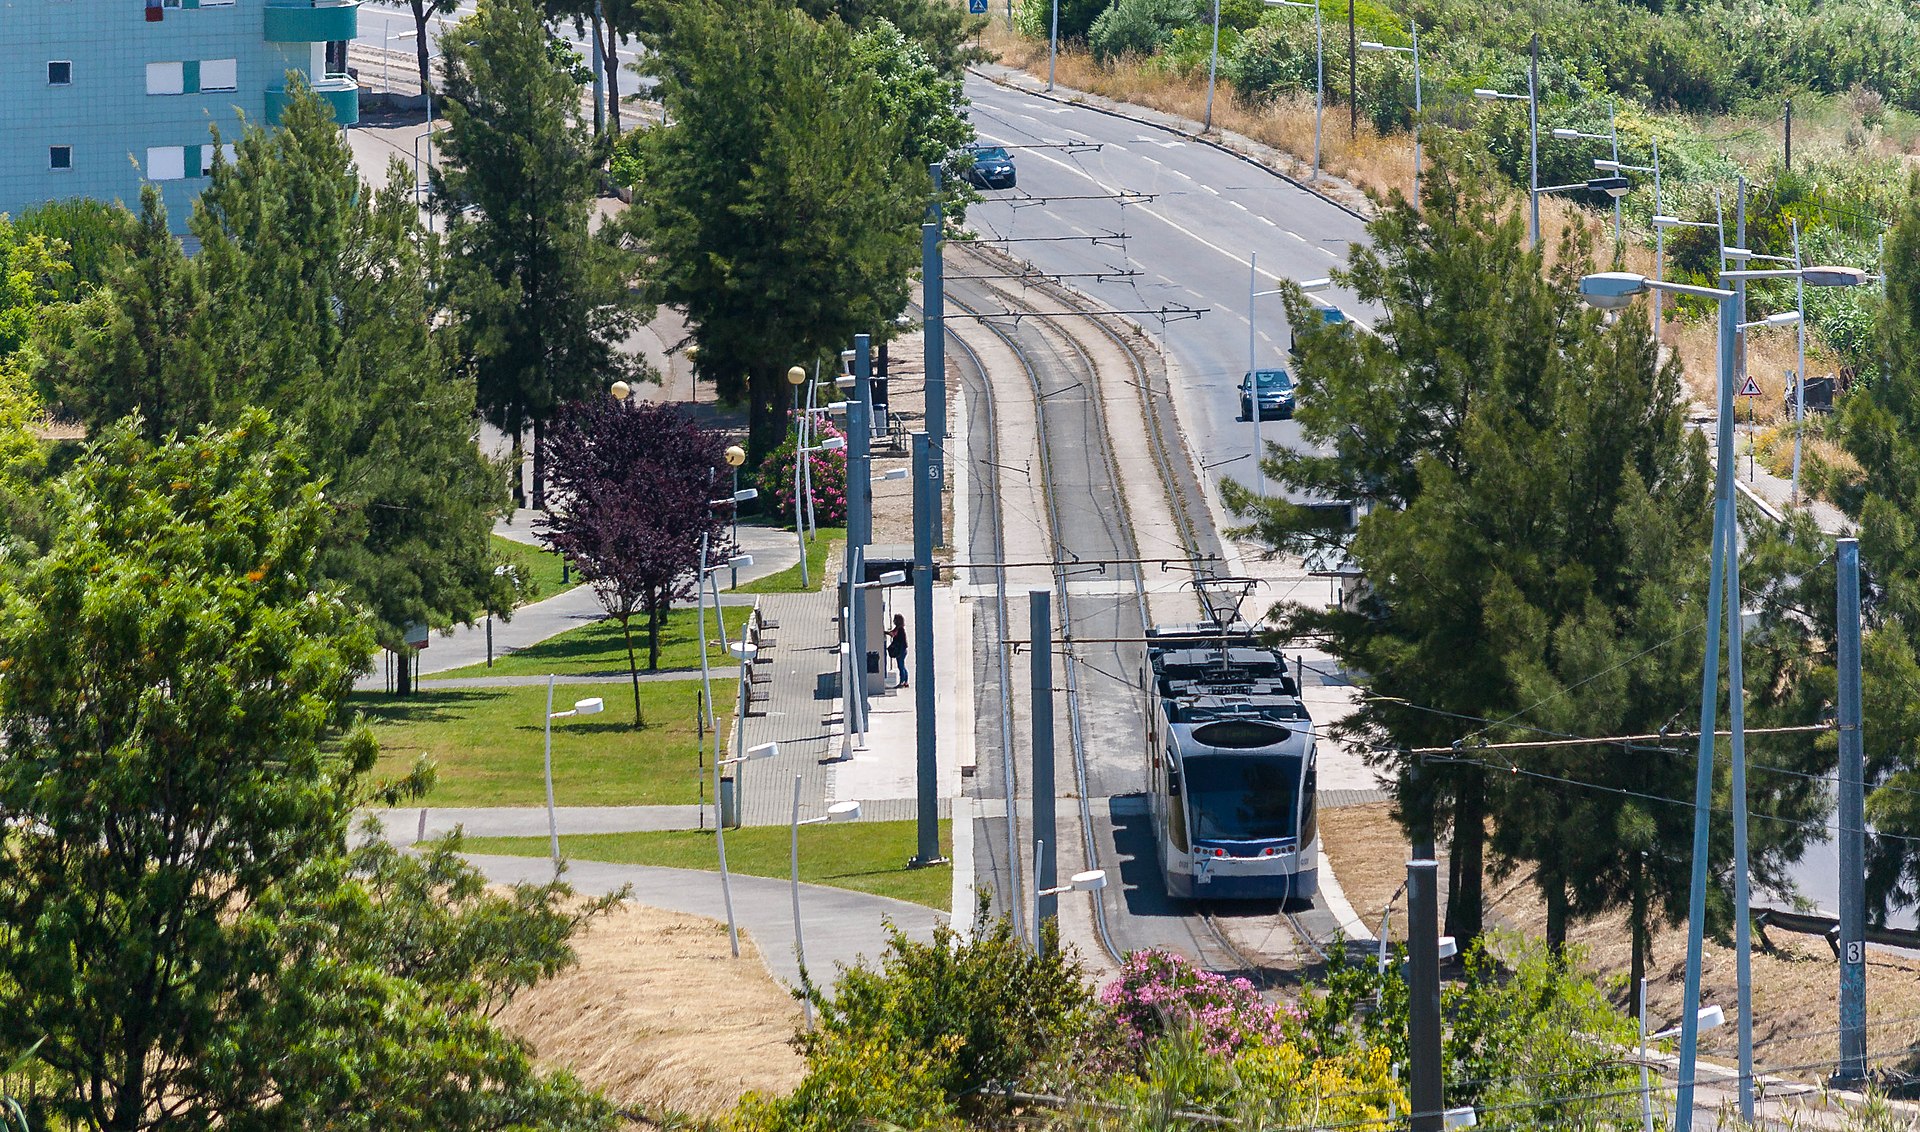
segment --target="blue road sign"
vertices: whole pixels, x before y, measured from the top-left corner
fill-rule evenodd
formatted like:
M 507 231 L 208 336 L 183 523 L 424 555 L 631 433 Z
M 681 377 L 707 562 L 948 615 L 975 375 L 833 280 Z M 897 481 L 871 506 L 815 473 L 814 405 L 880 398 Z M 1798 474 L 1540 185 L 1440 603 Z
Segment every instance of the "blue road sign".
M 968 0 L 968 10 L 971 15 L 985 15 L 988 11 L 988 0 Z

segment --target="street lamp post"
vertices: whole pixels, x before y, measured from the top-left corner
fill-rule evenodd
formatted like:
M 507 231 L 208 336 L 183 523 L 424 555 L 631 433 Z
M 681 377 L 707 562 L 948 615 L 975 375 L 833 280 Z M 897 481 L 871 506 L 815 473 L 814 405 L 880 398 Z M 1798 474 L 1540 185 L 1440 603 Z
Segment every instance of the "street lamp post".
M 556 677 L 550 673 L 547 693 L 544 730 L 543 772 L 547 813 L 549 821 L 551 859 L 558 877 L 561 863 L 552 769 L 551 740 L 552 720 L 599 713 L 604 707 L 602 698 L 594 697 L 577 701 L 571 709 L 559 712 L 553 712 L 553 694 Z
M 1696 1045 L 1709 844 L 1709 821 L 1713 798 L 1715 731 L 1718 702 L 1723 593 L 1730 593 L 1738 603 L 1738 583 L 1727 585 L 1728 560 L 1736 558 L 1729 535 L 1734 523 L 1732 463 L 1733 378 L 1737 336 L 1737 297 L 1734 291 L 1653 280 L 1629 272 L 1604 272 L 1582 278 L 1581 291 L 1591 304 L 1607 309 L 1625 307 L 1635 295 L 1658 289 L 1716 300 L 1719 313 L 1718 387 L 1720 459 L 1717 466 L 1699 739 L 1688 924 L 1689 930 L 1683 1001 L 1682 1043 L 1675 1125 L 1684 1132 L 1691 1130 L 1697 1052 Z M 1736 674 L 1730 685 L 1730 702 L 1739 706 L 1744 694 L 1739 677 L 1738 604 L 1728 638 L 1732 672 Z
M 1609 169 L 1617 174 L 1625 167 L 1620 165 L 1617 126 L 1614 103 L 1609 101 L 1609 133 L 1605 135 L 1581 131 L 1570 128 L 1555 128 L 1551 133 L 1557 140 L 1586 140 L 1607 141 L 1611 143 L 1612 154 L 1611 161 L 1595 160 L 1596 168 Z M 1613 198 L 1616 246 L 1623 240 L 1621 193 L 1614 193 Z
M 798 858 L 799 828 L 804 825 L 857 820 L 862 812 L 859 801 L 844 801 L 831 804 L 823 816 L 804 819 L 800 817 L 803 776 L 795 774 L 790 829 L 790 870 L 795 950 L 802 981 L 801 994 L 806 1026 L 810 1031 L 813 1021 L 811 982 L 807 972 L 802 926 Z
M 1263 0 L 1269 6 L 1280 7 L 1309 8 L 1313 9 L 1316 44 L 1316 82 L 1315 127 L 1312 180 L 1317 181 L 1321 164 L 1321 141 L 1325 86 L 1324 63 L 1324 45 L 1320 4 L 1316 0 Z
M 1107 879 L 1105 870 L 1096 869 L 1072 874 L 1067 884 L 1046 888 L 1036 888 L 1033 894 L 1034 904 L 1034 949 L 1036 954 L 1042 953 L 1044 948 L 1044 920 L 1041 914 L 1042 901 L 1071 892 L 1096 892 L 1106 887 Z M 1044 855 L 1045 843 L 1035 840 L 1035 877 L 1039 877 L 1040 861 Z
M 1209 58 L 1208 81 L 1203 127 L 1203 132 L 1211 129 L 1211 122 L 1215 92 L 1220 28 L 1220 0 L 1213 0 L 1212 7 L 1211 49 Z
M 1421 75 L 1417 20 L 1410 20 L 1411 47 L 1398 47 L 1375 41 L 1364 41 L 1359 44 L 1360 50 L 1406 54 L 1411 55 L 1414 73 L 1413 154 L 1412 203 L 1415 210 L 1419 209 L 1419 177 L 1421 154 L 1419 129 L 1422 109 Z
M 1485 88 L 1474 88 L 1473 95 L 1477 98 L 1488 101 L 1523 101 L 1528 104 L 1530 145 L 1529 156 L 1530 244 L 1537 249 L 1540 239 L 1538 158 L 1538 121 L 1537 70 L 1531 66 L 1528 73 L 1528 90 L 1526 95 L 1516 95 Z
M 731 471 L 732 485 L 731 537 L 734 547 L 738 548 L 738 503 L 757 497 L 757 490 L 751 495 L 744 496 L 739 486 L 739 469 L 746 461 L 746 451 L 738 445 L 729 445 L 724 452 L 724 459 Z M 738 583 L 737 568 L 731 568 L 730 577 L 730 589 L 737 589 Z
M 1733 500 L 1733 412 L 1735 369 L 1740 329 L 1737 291 L 1652 280 L 1630 272 L 1603 272 L 1583 278 L 1580 291 L 1593 305 L 1608 309 L 1622 308 L 1636 295 L 1656 289 L 1716 300 L 1719 312 L 1718 401 L 1716 488 L 1698 750 L 1688 943 L 1675 1126 L 1685 1132 L 1692 1127 L 1700 987 L 1719 674 L 1721 618 L 1728 620 L 1729 725 L 1732 732 L 1732 778 L 1736 908 L 1744 907 L 1746 880 L 1744 703 L 1738 563 L 1738 533 Z M 1742 283 L 1755 279 L 1797 278 L 1813 286 L 1858 286 L 1870 279 L 1864 271 L 1846 267 L 1821 266 L 1796 269 L 1721 272 L 1722 281 Z M 1752 1116 L 1750 975 L 1745 961 L 1745 915 L 1736 918 L 1741 1008 L 1741 1096 L 1743 1115 Z
M 717 820 L 715 824 L 717 854 L 723 890 L 723 901 L 727 917 L 732 958 L 739 958 L 738 934 L 731 896 L 730 876 L 727 865 L 724 835 L 725 822 L 720 813 L 721 772 L 723 768 L 772 757 L 778 753 L 778 743 L 767 743 L 750 748 L 741 755 L 723 760 L 716 758 L 714 762 L 714 777 Z M 742 677 L 740 714 L 744 717 L 745 705 L 744 700 L 746 680 Z M 737 813 L 739 806 L 739 790 L 736 782 L 735 807 Z

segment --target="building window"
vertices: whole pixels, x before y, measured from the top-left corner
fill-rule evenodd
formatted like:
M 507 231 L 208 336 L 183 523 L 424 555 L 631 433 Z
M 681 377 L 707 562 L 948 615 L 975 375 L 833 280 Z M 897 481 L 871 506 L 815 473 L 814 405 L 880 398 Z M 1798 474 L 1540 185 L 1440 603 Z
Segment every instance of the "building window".
M 199 66 L 199 90 L 204 91 L 233 91 L 237 89 L 237 59 L 232 59 L 202 60 Z
M 184 68 L 182 62 L 161 62 L 146 64 L 146 90 L 148 95 L 179 95 L 185 93 L 184 76 Z
M 72 80 L 72 61 L 49 61 L 47 65 L 48 84 L 58 86 L 70 85 Z
M 203 145 L 198 147 L 200 154 L 200 175 L 204 177 L 211 175 L 214 166 L 216 149 L 213 145 Z M 228 143 L 218 147 L 219 154 L 224 163 L 230 166 L 234 163 L 236 156 L 234 144 Z
M 167 147 L 151 147 L 147 149 L 146 174 L 148 181 L 162 181 L 182 179 L 185 175 L 185 146 L 169 146 Z
M 64 145 L 49 146 L 49 167 L 53 170 L 70 170 L 72 166 L 72 147 Z

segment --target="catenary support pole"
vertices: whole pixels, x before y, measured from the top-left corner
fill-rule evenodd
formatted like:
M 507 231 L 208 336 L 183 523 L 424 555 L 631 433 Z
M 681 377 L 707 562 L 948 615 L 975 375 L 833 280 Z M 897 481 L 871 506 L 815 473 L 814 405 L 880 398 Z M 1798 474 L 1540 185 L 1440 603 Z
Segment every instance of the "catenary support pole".
M 1727 629 L 1729 702 L 1729 725 L 1731 732 L 1731 762 L 1730 785 L 1734 847 L 1733 878 L 1739 1083 L 1738 1094 L 1743 1119 L 1750 1124 L 1754 1121 L 1754 1097 L 1752 1019 L 1750 887 L 1747 831 L 1748 817 L 1745 750 L 1742 641 L 1744 632 L 1740 581 L 1738 523 L 1730 520 L 1723 534 L 1727 544 L 1723 562 L 1728 575 L 1725 587 Z
M 1263 465 L 1264 455 L 1261 426 L 1263 413 L 1261 409 L 1256 346 L 1256 312 L 1258 279 L 1257 250 L 1249 256 L 1248 358 L 1247 383 L 1252 425 L 1254 466 L 1252 473 L 1256 480 L 1258 498 L 1264 499 L 1266 495 L 1266 478 Z
M 1848 1084 L 1863 1081 L 1866 1075 L 1865 896 L 1865 854 L 1863 726 L 1861 666 L 1861 613 L 1859 583 L 1859 542 L 1853 538 L 1842 538 L 1837 541 L 1838 719 L 1839 764 L 1838 771 L 1840 985 L 1839 990 L 1840 1062 L 1835 1084 Z
M 1349 85 L 1347 93 L 1350 113 L 1350 141 L 1357 137 L 1358 106 L 1357 93 L 1357 39 L 1356 0 L 1349 0 L 1349 45 Z
M 1032 719 L 1032 830 L 1037 844 L 1046 846 L 1050 852 L 1036 858 L 1034 880 L 1035 892 L 1056 886 L 1056 838 L 1053 677 L 1051 642 L 1050 590 L 1034 589 L 1029 591 Z M 1043 895 L 1035 900 L 1035 939 L 1041 939 L 1043 923 L 1057 915 L 1057 897 Z
M 913 603 L 915 620 L 913 681 L 916 715 L 916 761 L 917 849 L 913 864 L 924 867 L 940 860 L 938 832 L 938 776 L 933 625 L 933 526 L 940 503 L 939 480 L 940 466 L 932 457 L 931 439 L 926 431 L 912 434 L 912 464 L 914 515 Z
M 603 133 L 606 119 L 605 106 L 605 68 L 601 40 L 601 29 L 604 19 L 601 3 L 596 0 L 589 32 L 592 41 L 591 54 L 594 118 L 593 130 L 596 137 Z
M 1048 74 L 1046 90 L 1050 92 L 1054 89 L 1055 67 L 1057 52 L 1059 32 L 1058 28 L 1059 20 L 1059 0 L 1052 0 L 1048 60 Z
M 929 167 L 933 188 L 929 211 L 932 228 L 931 241 L 923 231 L 923 304 L 924 308 L 923 353 L 925 385 L 925 422 L 936 467 L 943 462 L 947 436 L 947 396 L 944 342 L 944 288 L 942 182 L 940 165 L 936 163 Z M 944 545 L 944 480 L 943 476 L 935 481 L 932 515 L 933 545 Z
M 1444 1118 L 1438 941 L 1437 862 L 1432 859 L 1417 859 L 1407 862 L 1408 907 L 1409 1001 L 1410 1118 L 1412 1132 L 1442 1132 Z

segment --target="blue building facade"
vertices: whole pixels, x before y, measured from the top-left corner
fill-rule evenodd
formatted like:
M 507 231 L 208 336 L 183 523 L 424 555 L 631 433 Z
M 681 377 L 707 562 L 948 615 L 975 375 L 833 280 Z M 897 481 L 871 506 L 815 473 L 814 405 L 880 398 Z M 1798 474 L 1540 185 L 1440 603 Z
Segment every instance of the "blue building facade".
M 273 124 L 285 106 L 290 73 L 320 92 L 343 126 L 358 120 L 358 88 L 348 76 L 328 72 L 329 46 L 355 38 L 359 0 L 0 0 L 0 105 L 7 107 L 5 128 L 0 130 L 0 212 L 16 213 L 46 201 L 75 197 L 118 200 L 137 212 L 143 184 L 159 186 L 175 229 L 181 230 L 213 164 L 215 137 L 231 144 L 246 123 Z

